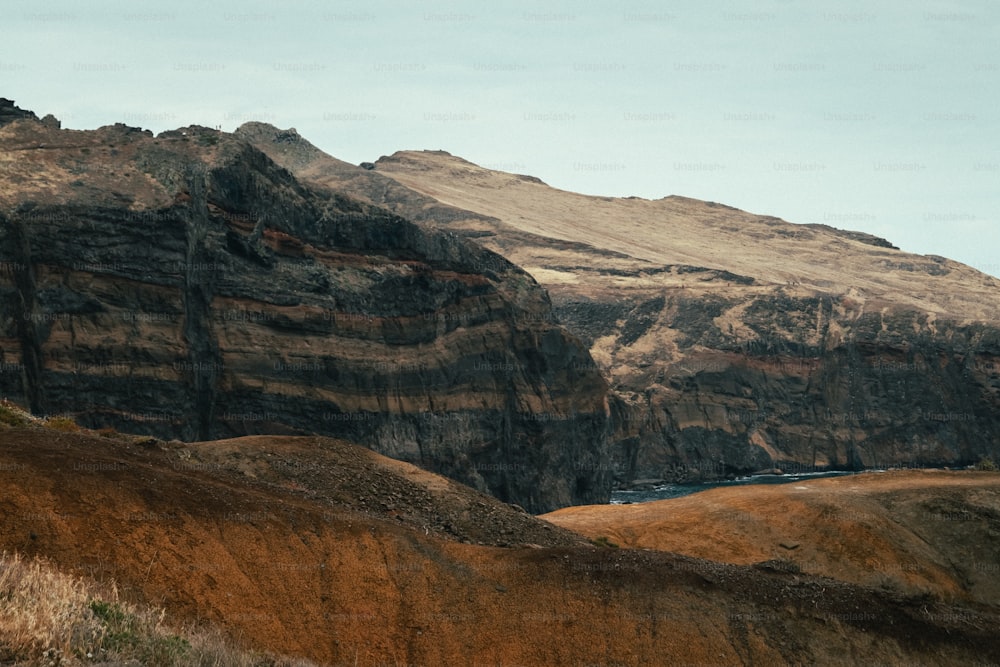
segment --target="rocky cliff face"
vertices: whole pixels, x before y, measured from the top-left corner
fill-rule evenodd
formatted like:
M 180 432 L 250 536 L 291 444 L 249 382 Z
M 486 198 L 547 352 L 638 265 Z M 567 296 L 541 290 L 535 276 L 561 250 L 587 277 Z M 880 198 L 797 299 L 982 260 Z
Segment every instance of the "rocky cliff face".
M 651 364 L 630 378 L 628 387 L 646 387 L 640 399 L 617 398 L 616 466 L 621 482 L 652 478 L 678 480 L 712 478 L 777 467 L 787 472 L 903 466 L 963 466 L 997 454 L 1000 429 L 1000 330 L 985 323 L 929 322 L 927 316 L 894 308 L 873 314 L 851 299 L 817 295 L 792 297 L 779 293 L 738 298 L 667 298 L 651 324 L 680 332 L 674 364 Z M 758 337 L 743 341 L 727 328 L 735 310 L 754 330 Z
M 796 225 L 709 202 L 670 196 L 658 201 L 589 197 L 556 190 L 527 177 L 488 170 L 442 152 L 403 152 L 378 160 L 366 180 L 332 170 L 311 146 L 295 152 L 259 135 L 255 142 L 281 162 L 328 187 L 341 182 L 369 200 L 390 191 L 374 178 L 387 178 L 452 207 L 446 216 L 426 223 L 467 235 L 527 269 L 550 293 L 558 318 L 590 346 L 596 365 L 612 385 L 613 469 L 619 485 L 654 479 L 687 480 L 721 477 L 777 467 L 789 471 L 905 465 L 965 465 L 1000 453 L 1000 281 L 942 257 L 911 255 L 872 235 L 817 225 Z M 418 204 L 413 195 L 392 194 L 382 203 L 405 215 Z
M 502 258 L 449 234 L 424 230 L 384 210 L 334 192 L 302 183 L 244 140 L 205 128 L 192 127 L 156 135 L 120 124 L 87 132 L 63 131 L 27 116 L 0 127 L 0 304 L 0 392 L 40 413 L 70 413 L 82 424 L 194 441 L 258 433 L 320 433 L 346 438 L 388 455 L 420 464 L 537 512 L 572 503 L 605 502 L 609 492 L 606 386 L 583 345 L 553 321 L 548 298 L 531 277 Z

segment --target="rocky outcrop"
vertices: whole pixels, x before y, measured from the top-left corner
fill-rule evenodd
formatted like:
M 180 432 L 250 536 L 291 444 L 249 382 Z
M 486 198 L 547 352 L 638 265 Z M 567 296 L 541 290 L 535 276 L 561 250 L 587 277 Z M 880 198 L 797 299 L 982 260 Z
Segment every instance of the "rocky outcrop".
M 354 165 L 335 158 L 321 151 L 293 128 L 283 130 L 266 123 L 246 122 L 233 133 L 238 137 L 247 141 L 264 152 L 276 162 L 313 186 L 347 194 L 362 201 L 397 212 L 405 210 L 407 219 L 424 224 L 432 225 L 444 222 L 449 223 L 449 231 L 466 236 L 475 236 L 477 231 L 498 223 L 497 219 L 447 205 L 402 185 L 393 179 L 375 171 L 376 165 L 370 162 Z
M 497 255 L 447 233 L 428 231 L 384 210 L 324 188 L 305 185 L 243 139 L 197 126 L 158 135 L 118 124 L 90 132 L 60 131 L 27 117 L 0 128 L 0 150 L 5 184 L 0 193 L 0 361 L 0 392 L 42 414 L 70 413 L 82 424 L 189 441 L 261 433 L 315 433 L 337 436 L 422 465 L 536 512 L 574 503 L 606 502 L 609 492 L 606 386 L 582 344 L 553 321 L 547 294 L 525 273 Z
M 14 101 L 4 98 L 0 98 L 0 127 L 16 120 L 25 119 L 29 119 L 38 120 L 37 116 L 32 111 L 20 109 L 16 105 Z

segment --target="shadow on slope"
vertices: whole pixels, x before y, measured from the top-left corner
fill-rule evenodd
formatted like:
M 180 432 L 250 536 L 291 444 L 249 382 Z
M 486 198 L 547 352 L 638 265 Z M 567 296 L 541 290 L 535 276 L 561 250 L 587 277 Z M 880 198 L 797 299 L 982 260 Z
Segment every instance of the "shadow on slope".
M 857 662 L 947 664 L 969 661 L 1000 652 L 997 609 L 967 601 L 958 606 L 927 596 L 916 598 L 798 573 L 778 561 L 754 567 L 729 565 L 662 552 L 583 546 L 576 536 L 448 481 L 344 443 L 316 438 L 254 438 L 193 445 L 20 426 L 0 429 L 1 549 L 49 558 L 64 571 L 118 583 L 125 596 L 164 607 L 176 618 L 216 626 L 253 646 L 331 664 L 488 664 L 493 665 L 646 664 L 853 664 Z M 475 541 L 529 545 L 511 548 L 470 544 Z

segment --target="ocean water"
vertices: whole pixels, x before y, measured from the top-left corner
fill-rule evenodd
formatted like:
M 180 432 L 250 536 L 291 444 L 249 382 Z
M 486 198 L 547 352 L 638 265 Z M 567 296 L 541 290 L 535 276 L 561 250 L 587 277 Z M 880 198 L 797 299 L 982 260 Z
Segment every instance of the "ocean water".
M 853 471 L 828 471 L 779 475 L 773 474 L 752 475 L 732 480 L 724 480 L 693 484 L 666 484 L 645 490 L 621 490 L 612 492 L 611 504 L 619 504 L 638 503 L 680 497 L 708 489 L 719 487 L 748 485 L 753 484 L 782 484 L 805 480 L 859 474 Z M 868 470 L 863 472 L 881 472 Z

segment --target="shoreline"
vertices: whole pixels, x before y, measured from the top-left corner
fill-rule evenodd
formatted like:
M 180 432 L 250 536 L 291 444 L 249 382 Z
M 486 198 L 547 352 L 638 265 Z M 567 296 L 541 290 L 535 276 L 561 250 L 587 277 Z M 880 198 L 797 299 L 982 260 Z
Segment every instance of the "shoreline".
M 805 479 L 818 479 L 867 474 L 877 474 L 899 470 L 914 470 L 959 471 L 973 468 L 955 468 L 927 466 L 919 468 L 904 468 L 900 467 L 874 468 L 850 471 L 846 470 L 834 470 L 778 474 L 771 472 L 756 473 L 733 479 L 714 480 L 690 483 L 674 483 L 664 482 L 648 487 L 628 489 L 616 489 L 612 491 L 610 505 L 636 504 L 681 497 L 693 494 L 713 488 L 724 487 L 758 485 L 775 485 L 791 483 Z

